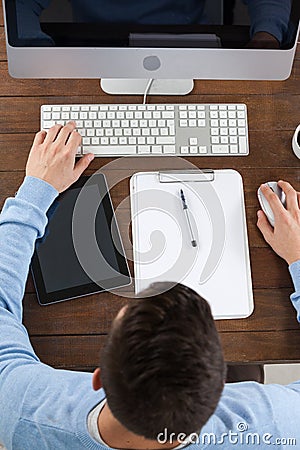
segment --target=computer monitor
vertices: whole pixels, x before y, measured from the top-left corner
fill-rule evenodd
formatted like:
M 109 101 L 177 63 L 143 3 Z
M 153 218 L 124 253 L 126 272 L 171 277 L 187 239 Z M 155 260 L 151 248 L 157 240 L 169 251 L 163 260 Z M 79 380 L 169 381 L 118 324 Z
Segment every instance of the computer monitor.
M 3 0 L 9 71 L 10 75 L 17 78 L 101 78 L 104 90 L 110 93 L 143 93 L 149 79 L 154 79 L 150 94 L 161 93 L 183 94 L 192 90 L 192 79 L 267 80 L 284 80 L 290 76 L 299 33 L 299 0 L 144 0 L 52 0 Z

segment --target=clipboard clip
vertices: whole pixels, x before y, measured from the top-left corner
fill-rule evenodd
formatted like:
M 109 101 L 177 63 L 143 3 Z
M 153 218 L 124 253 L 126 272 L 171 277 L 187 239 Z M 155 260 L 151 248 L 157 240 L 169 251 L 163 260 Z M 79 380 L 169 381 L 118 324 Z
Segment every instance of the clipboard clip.
M 215 176 L 214 170 L 210 169 L 192 169 L 190 170 L 183 170 L 185 171 L 178 170 L 174 170 L 160 171 L 158 175 L 159 175 L 159 183 L 179 183 L 202 182 L 211 182 L 214 180 Z

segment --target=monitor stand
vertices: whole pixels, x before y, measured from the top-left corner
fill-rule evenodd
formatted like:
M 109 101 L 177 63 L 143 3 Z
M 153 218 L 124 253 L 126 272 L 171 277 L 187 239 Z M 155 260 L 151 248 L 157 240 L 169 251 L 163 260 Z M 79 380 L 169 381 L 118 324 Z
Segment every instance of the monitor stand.
M 144 95 L 149 79 L 100 79 L 100 86 L 105 93 L 114 95 L 118 94 L 129 95 Z M 186 95 L 192 91 L 194 84 L 193 79 L 154 79 L 149 90 L 148 95 Z

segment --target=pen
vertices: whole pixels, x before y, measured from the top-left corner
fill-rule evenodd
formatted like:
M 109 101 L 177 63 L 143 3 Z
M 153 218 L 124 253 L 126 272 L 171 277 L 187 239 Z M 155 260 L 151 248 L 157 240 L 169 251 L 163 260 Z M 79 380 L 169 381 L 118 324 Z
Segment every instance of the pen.
M 195 237 L 194 237 L 192 228 L 189 215 L 189 211 L 184 194 L 182 188 L 180 191 L 180 195 L 186 219 L 190 233 L 191 237 L 191 243 L 194 248 L 195 246 L 196 248 L 197 244 Z

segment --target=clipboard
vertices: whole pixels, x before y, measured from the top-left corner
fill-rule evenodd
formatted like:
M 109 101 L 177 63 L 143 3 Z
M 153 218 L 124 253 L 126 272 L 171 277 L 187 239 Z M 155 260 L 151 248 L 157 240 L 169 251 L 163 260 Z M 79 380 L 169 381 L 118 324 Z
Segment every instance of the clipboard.
M 209 302 L 215 319 L 228 319 L 247 318 L 253 311 L 254 307 L 246 220 L 242 177 L 237 171 L 229 169 L 219 170 L 181 170 L 136 173 L 130 180 L 130 193 L 135 281 L 135 291 L 137 295 L 151 284 L 158 281 L 169 281 L 184 284 L 196 291 Z M 183 190 L 189 210 L 192 230 L 197 243 L 196 247 L 192 246 L 190 236 L 180 197 L 180 189 Z

